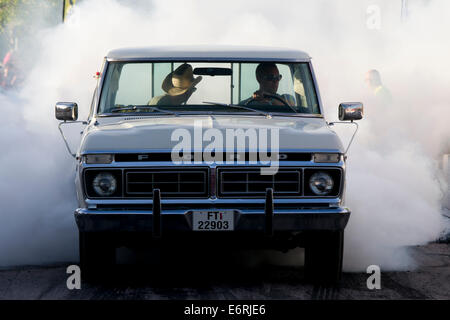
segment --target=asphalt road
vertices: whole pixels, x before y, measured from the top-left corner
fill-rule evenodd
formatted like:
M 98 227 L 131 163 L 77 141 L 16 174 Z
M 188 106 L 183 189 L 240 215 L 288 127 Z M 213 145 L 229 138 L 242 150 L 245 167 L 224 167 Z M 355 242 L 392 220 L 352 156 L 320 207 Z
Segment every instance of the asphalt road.
M 362 273 L 344 273 L 340 288 L 335 288 L 311 285 L 304 280 L 303 267 L 262 264 L 254 259 L 248 254 L 244 258 L 243 253 L 227 255 L 216 258 L 206 255 L 196 258 L 185 252 L 172 254 L 169 260 L 161 255 L 159 267 L 145 262 L 145 257 L 139 261 L 139 251 L 133 259 L 122 252 L 122 261 L 111 274 L 110 278 L 99 283 L 81 283 L 81 289 L 69 290 L 66 285 L 67 276 L 66 269 L 69 264 L 51 266 L 29 267 L 18 267 L 0 271 L 0 299 L 221 299 L 402 299 L 450 299 L 450 243 L 434 243 L 429 245 L 409 248 L 419 266 L 418 270 L 407 272 L 381 272 L 381 289 L 369 290 L 366 285 L 368 274 Z M 180 258 L 183 254 L 189 257 Z

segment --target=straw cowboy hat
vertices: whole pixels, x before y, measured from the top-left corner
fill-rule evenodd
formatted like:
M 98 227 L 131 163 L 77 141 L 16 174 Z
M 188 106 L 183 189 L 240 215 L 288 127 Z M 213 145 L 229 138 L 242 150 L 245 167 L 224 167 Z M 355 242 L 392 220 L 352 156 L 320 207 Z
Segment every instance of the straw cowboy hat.
M 185 63 L 180 66 L 175 70 L 166 76 L 162 84 L 162 89 L 171 96 L 175 96 L 180 95 L 184 93 L 196 85 L 201 81 L 202 77 L 200 76 L 196 78 L 193 77 L 193 70 L 191 65 Z

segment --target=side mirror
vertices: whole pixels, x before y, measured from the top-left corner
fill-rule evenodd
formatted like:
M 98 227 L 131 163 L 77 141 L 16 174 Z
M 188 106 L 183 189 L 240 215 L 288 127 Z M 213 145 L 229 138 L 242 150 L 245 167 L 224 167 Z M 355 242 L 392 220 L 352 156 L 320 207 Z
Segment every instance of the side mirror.
M 363 104 L 359 102 L 348 102 L 344 103 L 339 104 L 339 112 L 338 116 L 340 121 L 344 121 L 348 120 L 352 121 L 355 120 L 359 120 L 363 118 Z
M 76 121 L 78 117 L 78 107 L 76 103 L 70 102 L 57 102 L 55 108 L 55 115 L 56 119 L 66 121 Z

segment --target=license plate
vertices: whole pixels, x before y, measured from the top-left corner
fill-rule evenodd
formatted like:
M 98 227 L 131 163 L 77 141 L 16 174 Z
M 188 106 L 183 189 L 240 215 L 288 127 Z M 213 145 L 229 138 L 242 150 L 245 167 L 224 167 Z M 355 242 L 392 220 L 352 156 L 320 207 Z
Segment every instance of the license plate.
M 234 211 L 222 211 L 193 211 L 193 231 L 229 231 L 234 229 Z

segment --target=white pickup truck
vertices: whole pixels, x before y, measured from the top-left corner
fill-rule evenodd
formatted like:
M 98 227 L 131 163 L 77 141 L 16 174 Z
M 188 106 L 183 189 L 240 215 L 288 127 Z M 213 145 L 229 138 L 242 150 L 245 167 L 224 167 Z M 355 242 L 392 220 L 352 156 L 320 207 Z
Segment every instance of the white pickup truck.
M 215 251 L 225 247 L 278 249 L 284 251 L 301 246 L 305 248 L 305 271 L 308 278 L 316 282 L 339 282 L 342 270 L 344 231 L 351 212 L 344 204 L 346 151 L 337 135 L 325 120 L 323 108 L 309 55 L 302 51 L 273 48 L 217 47 L 168 47 L 124 48 L 110 51 L 105 58 L 88 117 L 79 148 L 72 154 L 77 161 L 76 184 L 78 203 L 74 216 L 79 229 L 81 273 L 85 278 L 92 279 L 115 262 L 115 248 L 138 241 L 142 244 L 187 246 L 194 250 L 200 245 Z M 78 108 L 75 102 L 58 102 L 55 108 L 56 118 L 63 121 L 59 126 L 77 121 Z M 361 103 L 352 102 L 339 105 L 339 119 L 351 122 L 362 118 L 363 108 Z

